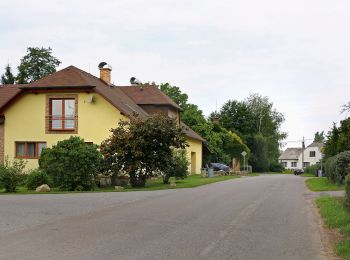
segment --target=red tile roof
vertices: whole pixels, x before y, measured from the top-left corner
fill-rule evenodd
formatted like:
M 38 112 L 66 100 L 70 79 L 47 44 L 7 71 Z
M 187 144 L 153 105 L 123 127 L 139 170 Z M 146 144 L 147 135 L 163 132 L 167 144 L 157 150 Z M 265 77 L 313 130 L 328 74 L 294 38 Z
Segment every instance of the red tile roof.
M 73 66 L 68 67 L 63 69 L 59 71 L 53 73 L 49 75 L 24 86 L 26 88 L 36 88 L 57 87 L 66 87 L 89 86 L 96 86 L 96 80 L 101 81 L 92 75 L 81 70 Z
M 21 91 L 18 87 L 18 85 L 0 85 L 0 110 L 13 98 L 21 92 Z
M 29 84 L 15 85 L 0 85 L 0 111 L 14 98 L 23 91 L 42 89 L 69 88 L 90 88 L 101 95 L 126 116 L 132 116 L 136 113 L 143 118 L 150 116 L 138 105 L 144 104 L 169 105 L 177 109 L 182 110 L 174 101 L 155 86 L 147 86 L 141 89 L 139 86 L 130 86 L 120 87 L 109 85 L 100 79 L 88 73 L 73 66 L 70 66 Z M 187 136 L 200 141 L 205 142 L 203 138 L 185 124 L 181 122 L 181 126 Z
M 44 88 L 42 89 L 62 87 L 68 88 L 85 87 L 92 87 L 95 91 L 103 96 L 107 100 L 124 114 L 127 116 L 131 116 L 135 113 L 144 118 L 149 115 L 141 108 L 131 99 L 119 89 L 115 87 L 110 86 L 100 79 L 96 77 L 91 74 L 79 69 L 74 66 L 70 66 L 66 68 L 24 86 L 23 89 L 37 89 Z
M 182 122 L 181 121 L 180 125 L 186 135 L 187 136 L 196 140 L 198 140 L 202 142 L 206 142 L 206 140 L 204 139 L 197 133 L 184 123 Z
M 181 111 L 182 111 L 182 108 L 175 103 L 172 99 L 165 94 L 156 86 L 120 86 L 121 90 L 127 95 L 131 98 L 132 98 L 135 103 L 139 105 L 169 105 Z

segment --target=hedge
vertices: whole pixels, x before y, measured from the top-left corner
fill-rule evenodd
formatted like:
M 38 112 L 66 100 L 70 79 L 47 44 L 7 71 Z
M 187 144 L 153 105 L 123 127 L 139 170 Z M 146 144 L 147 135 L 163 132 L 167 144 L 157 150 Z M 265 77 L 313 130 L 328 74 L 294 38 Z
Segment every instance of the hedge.
M 345 176 L 349 173 L 350 167 L 349 169 L 350 163 L 350 151 L 345 151 L 343 152 L 338 154 L 338 155 L 328 158 L 325 164 L 325 168 L 328 179 L 332 182 L 335 183 L 343 184 L 345 180 Z

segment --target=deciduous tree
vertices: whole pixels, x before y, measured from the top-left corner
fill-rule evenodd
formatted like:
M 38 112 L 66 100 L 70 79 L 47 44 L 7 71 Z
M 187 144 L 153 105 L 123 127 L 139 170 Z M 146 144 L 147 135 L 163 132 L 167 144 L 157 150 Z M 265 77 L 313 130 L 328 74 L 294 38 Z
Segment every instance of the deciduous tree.
M 174 100 L 177 104 L 183 108 L 183 111 L 181 116 L 181 120 L 199 134 L 207 141 L 206 143 L 209 153 L 204 153 L 204 162 L 208 163 L 211 162 L 220 162 L 229 164 L 233 158 L 242 159 L 240 154 L 243 150 L 249 153 L 249 149 L 244 142 L 234 130 L 229 131 L 210 120 L 206 119 L 201 110 L 195 105 L 188 102 L 188 96 L 184 93 L 176 86 L 172 86 L 168 83 L 160 85 L 160 89 L 166 94 Z
M 22 84 L 30 83 L 48 75 L 56 71 L 56 67 L 61 63 L 58 59 L 52 56 L 52 50 L 50 47 L 46 49 L 47 48 L 27 47 L 27 53 L 21 60 L 21 62 L 18 68 L 17 83 Z
M 251 152 L 249 162 L 253 167 L 254 170 L 261 171 L 267 171 L 271 169 L 270 165 L 274 164 L 278 161 L 279 151 L 279 142 L 285 138 L 286 138 L 286 134 L 280 130 L 281 125 L 284 121 L 284 116 L 273 107 L 273 103 L 269 101 L 269 99 L 258 94 L 252 94 L 245 101 L 230 100 L 226 102 L 215 116 L 219 116 L 221 125 L 228 130 L 238 133 L 247 144 Z
M 111 130 L 112 135 L 101 144 L 101 151 L 105 160 L 106 169 L 110 172 L 117 175 L 122 174 L 128 174 L 130 177 L 130 182 L 133 187 L 144 187 L 148 176 L 159 173 L 165 175 L 171 170 L 173 153 L 173 149 L 184 149 L 187 145 L 185 136 L 182 130 L 177 127 L 175 120 L 165 116 L 156 114 L 143 121 L 137 117 L 129 121 L 121 121 L 116 128 Z

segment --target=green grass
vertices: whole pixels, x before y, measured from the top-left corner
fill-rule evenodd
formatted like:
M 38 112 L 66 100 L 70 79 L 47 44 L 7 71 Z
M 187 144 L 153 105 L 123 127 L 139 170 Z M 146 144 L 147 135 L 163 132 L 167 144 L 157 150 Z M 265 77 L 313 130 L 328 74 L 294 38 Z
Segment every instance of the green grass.
M 334 228 L 339 230 L 346 238 L 340 242 L 336 243 L 336 253 L 341 256 L 345 259 L 350 259 L 350 213 L 345 207 L 343 199 L 339 198 L 329 197 L 322 197 L 318 198 L 316 202 L 326 226 L 330 228 Z
M 305 177 L 315 177 L 315 174 L 309 173 L 304 173 L 298 176 Z
M 284 171 L 282 172 L 264 172 L 259 174 L 290 174 L 292 173 L 288 171 Z
M 331 191 L 344 190 L 344 185 L 340 185 L 331 183 L 326 177 L 313 177 L 315 178 L 310 178 L 306 180 L 306 186 L 312 191 Z
M 253 177 L 261 175 L 259 174 L 261 173 L 257 173 L 253 172 L 254 173 L 249 173 L 244 176 Z
M 233 179 L 240 177 L 235 175 L 227 176 L 222 176 L 210 178 L 204 178 L 199 175 L 191 175 L 183 180 L 176 180 L 176 187 L 172 187 L 168 184 L 163 184 L 162 179 L 152 180 L 148 180 L 145 188 L 138 188 L 126 187 L 122 192 L 135 191 L 142 191 L 163 190 L 167 189 L 188 188 L 192 188 L 212 183 Z M 33 191 L 29 191 L 24 187 L 19 187 L 15 194 L 38 194 L 37 192 Z M 115 187 L 107 187 L 105 188 L 99 188 L 93 191 L 85 191 L 88 192 L 116 192 Z M 52 188 L 49 194 L 74 193 L 83 193 L 80 191 L 69 191 L 71 192 L 64 191 L 60 191 L 56 188 Z M 15 193 L 7 193 L 3 190 L 0 190 L 0 194 L 13 194 Z

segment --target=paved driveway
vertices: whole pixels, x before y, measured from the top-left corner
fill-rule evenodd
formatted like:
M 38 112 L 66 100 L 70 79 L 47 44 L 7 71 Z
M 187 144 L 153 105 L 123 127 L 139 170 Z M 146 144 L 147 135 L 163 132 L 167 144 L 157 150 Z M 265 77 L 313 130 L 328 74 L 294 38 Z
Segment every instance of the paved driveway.
M 326 252 L 322 245 L 319 230 L 319 221 L 312 206 L 313 195 L 306 191 L 303 178 L 285 175 L 270 175 L 256 177 L 236 179 L 191 189 L 142 192 L 74 194 L 60 195 L 18 195 L 0 196 L 0 259 L 157 259 L 319 259 L 326 259 Z

